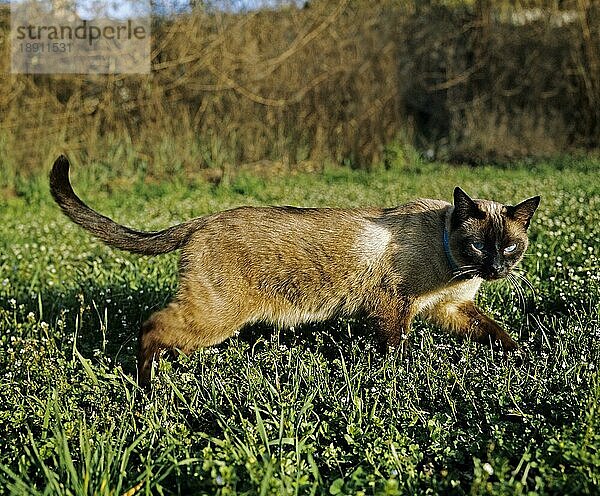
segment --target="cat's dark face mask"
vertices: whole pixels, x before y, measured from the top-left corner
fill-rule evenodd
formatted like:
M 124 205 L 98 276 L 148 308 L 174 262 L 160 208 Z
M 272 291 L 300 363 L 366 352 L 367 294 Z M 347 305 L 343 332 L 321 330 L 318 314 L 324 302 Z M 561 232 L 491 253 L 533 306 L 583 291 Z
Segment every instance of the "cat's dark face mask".
M 454 192 L 454 209 L 451 215 L 450 238 L 451 251 L 459 271 L 464 278 L 479 277 L 488 280 L 500 279 L 508 275 L 512 268 L 521 260 L 528 245 L 527 231 L 532 217 L 539 204 L 540 196 L 529 198 L 515 206 L 504 205 L 492 201 L 471 199 L 463 190 L 457 187 Z

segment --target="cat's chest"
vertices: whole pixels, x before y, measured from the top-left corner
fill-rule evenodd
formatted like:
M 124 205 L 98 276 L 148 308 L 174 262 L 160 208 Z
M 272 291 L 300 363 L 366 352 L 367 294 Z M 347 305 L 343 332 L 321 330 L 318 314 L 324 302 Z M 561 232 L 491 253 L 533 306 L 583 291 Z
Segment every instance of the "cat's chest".
M 475 278 L 459 282 L 450 286 L 443 287 L 437 290 L 420 295 L 416 298 L 414 303 L 415 307 L 415 313 L 418 314 L 423 312 L 440 304 L 447 304 L 456 303 L 473 300 L 482 282 L 481 278 Z

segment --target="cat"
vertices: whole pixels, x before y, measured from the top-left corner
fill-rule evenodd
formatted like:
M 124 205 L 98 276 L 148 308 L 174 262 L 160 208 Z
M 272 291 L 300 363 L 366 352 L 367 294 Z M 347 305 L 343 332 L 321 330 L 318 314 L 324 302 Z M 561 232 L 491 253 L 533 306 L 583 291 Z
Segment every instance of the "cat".
M 54 163 L 50 176 L 50 189 L 55 200 L 68 217 L 104 242 L 119 249 L 145 255 L 155 255 L 181 249 L 178 291 L 173 301 L 165 308 L 153 314 L 140 328 L 138 348 L 138 382 L 148 386 L 154 360 L 162 351 L 177 349 L 185 353 L 221 342 L 248 324 L 263 322 L 289 326 L 360 313 L 374 319 L 379 337 L 390 347 L 398 347 L 408 334 L 413 317 L 420 315 L 447 330 L 483 343 L 498 342 L 506 352 L 517 349 L 517 344 L 501 326 L 478 309 L 474 301 L 482 281 L 504 278 L 522 258 L 528 244 L 527 229 L 541 199 L 537 195 L 511 207 L 494 201 L 471 199 L 459 186 L 453 190 L 454 205 L 441 200 L 421 199 L 393 208 L 354 208 L 241 207 L 194 219 L 158 232 L 140 232 L 120 225 L 86 206 L 74 192 L 70 184 L 68 159 L 61 155 Z

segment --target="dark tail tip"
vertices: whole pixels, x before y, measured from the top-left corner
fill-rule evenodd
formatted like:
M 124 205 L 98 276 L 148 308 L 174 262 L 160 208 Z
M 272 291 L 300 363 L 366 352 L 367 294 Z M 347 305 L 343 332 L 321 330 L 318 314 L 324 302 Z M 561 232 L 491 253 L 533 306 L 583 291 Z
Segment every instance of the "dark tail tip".
M 52 167 L 51 174 L 51 178 L 57 178 L 61 177 L 68 176 L 68 172 L 70 167 L 70 163 L 65 155 L 60 155 L 55 161 Z
M 57 194 L 63 191 L 70 189 L 69 174 L 70 163 L 65 155 L 61 155 L 55 160 L 50 173 L 50 188 L 53 195 L 56 199 Z

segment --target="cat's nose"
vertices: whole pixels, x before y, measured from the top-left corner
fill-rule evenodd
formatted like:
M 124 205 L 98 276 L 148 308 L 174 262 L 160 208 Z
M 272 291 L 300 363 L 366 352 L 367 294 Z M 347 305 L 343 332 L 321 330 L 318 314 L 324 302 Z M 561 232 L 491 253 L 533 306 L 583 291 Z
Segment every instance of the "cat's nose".
M 493 276 L 499 276 L 503 271 L 503 266 L 499 261 L 498 263 L 497 261 L 493 263 L 490 268 Z

